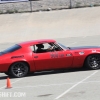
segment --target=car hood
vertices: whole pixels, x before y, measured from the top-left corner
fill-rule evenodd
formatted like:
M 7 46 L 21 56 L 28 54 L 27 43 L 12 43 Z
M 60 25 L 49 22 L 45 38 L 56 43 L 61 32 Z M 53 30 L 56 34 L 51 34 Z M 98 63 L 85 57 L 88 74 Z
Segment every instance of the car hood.
M 74 50 L 85 49 L 89 49 L 100 48 L 100 46 L 79 46 L 77 47 L 70 47 L 69 46 L 70 50 Z

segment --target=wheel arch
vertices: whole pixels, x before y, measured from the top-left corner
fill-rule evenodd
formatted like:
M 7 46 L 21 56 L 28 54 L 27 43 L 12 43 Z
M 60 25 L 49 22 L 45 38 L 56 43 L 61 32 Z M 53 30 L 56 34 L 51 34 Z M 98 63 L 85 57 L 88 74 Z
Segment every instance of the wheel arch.
M 100 53 L 93 53 L 88 55 L 85 57 L 85 59 L 83 65 L 84 68 L 85 66 L 85 65 L 87 58 L 91 55 L 100 55 Z
M 14 62 L 9 66 L 8 71 L 8 73 L 10 69 L 13 64 L 19 62 L 25 63 L 28 67 L 28 72 L 30 72 L 30 66 L 28 62 L 26 61 L 16 61 Z

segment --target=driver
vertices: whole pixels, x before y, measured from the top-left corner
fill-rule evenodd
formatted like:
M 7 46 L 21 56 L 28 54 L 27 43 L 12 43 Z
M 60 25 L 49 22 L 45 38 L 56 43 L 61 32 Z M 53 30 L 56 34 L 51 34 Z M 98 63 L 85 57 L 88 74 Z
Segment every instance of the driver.
M 36 44 L 37 48 L 36 53 L 41 53 L 46 51 L 44 49 L 43 50 L 44 46 L 43 44 Z
M 54 50 L 54 46 L 50 46 L 47 50 L 49 51 L 53 51 Z

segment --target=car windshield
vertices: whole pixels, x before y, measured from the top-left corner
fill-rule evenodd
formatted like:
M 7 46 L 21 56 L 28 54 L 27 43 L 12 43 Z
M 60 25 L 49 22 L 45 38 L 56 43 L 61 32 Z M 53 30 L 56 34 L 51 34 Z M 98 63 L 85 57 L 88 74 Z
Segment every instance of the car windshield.
M 69 48 L 60 43 L 58 43 L 61 47 L 65 49 L 69 49 Z
M 1 54 L 10 53 L 8 52 L 13 52 L 21 48 L 21 46 L 17 44 L 1 52 Z

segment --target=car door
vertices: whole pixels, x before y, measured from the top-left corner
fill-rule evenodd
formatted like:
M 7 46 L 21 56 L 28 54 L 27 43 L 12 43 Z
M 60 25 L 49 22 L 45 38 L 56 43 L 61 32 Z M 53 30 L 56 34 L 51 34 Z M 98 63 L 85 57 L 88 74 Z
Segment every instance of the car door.
M 71 67 L 73 59 L 73 57 L 70 51 L 68 50 L 64 50 L 60 48 L 59 47 L 54 47 L 58 49 L 57 50 L 45 52 L 40 53 L 36 53 L 34 50 L 33 57 L 34 61 L 33 59 L 35 65 L 36 71 L 47 70 L 52 69 L 67 68 Z M 55 44 L 52 44 L 51 42 L 52 47 L 54 45 L 55 46 Z M 49 46 L 46 46 L 46 50 L 47 48 Z M 34 48 L 36 48 L 35 45 Z
M 40 53 L 36 51 L 37 49 L 37 45 L 36 47 L 37 43 L 36 46 L 35 44 L 33 48 L 35 49 L 31 51 L 35 51 L 33 53 L 33 61 L 35 65 L 36 71 L 47 70 L 52 69 L 52 67 L 54 64 L 54 60 L 51 58 L 50 53 L 51 52 L 40 52 Z M 50 45 L 47 43 L 43 43 L 44 47 L 43 49 L 46 50 Z
M 54 61 L 50 56 L 50 52 L 47 52 L 43 53 L 33 53 L 34 62 L 36 69 L 36 71 L 47 70 L 52 69 L 53 64 L 54 66 Z
M 72 64 L 73 60 L 73 57 L 70 51 L 68 50 L 60 50 L 62 51 L 57 51 L 51 52 L 51 56 L 54 63 L 55 61 L 55 63 L 52 67 L 56 68 L 54 69 L 65 68 L 70 68 Z

